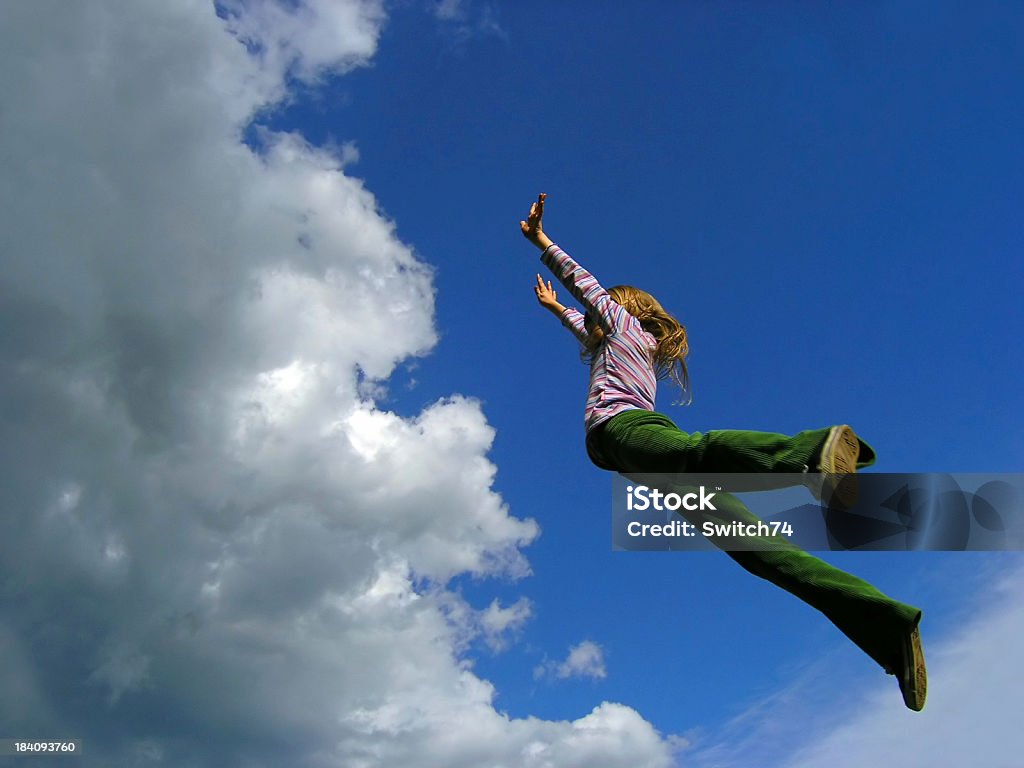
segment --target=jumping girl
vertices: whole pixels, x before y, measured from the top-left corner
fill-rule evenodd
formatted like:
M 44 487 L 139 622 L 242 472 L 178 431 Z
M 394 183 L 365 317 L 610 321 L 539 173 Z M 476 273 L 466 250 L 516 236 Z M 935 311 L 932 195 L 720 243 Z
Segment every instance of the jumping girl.
M 688 393 L 689 381 L 685 360 L 689 350 L 686 330 L 652 295 L 631 286 L 604 287 L 544 233 L 542 225 L 545 197 L 542 193 L 520 225 L 523 235 L 541 250 L 541 261 L 585 308 L 585 314 L 560 304 L 549 280 L 546 284 L 538 273 L 534 290 L 540 305 L 557 316 L 584 346 L 590 358 L 590 386 L 585 411 L 586 448 L 589 459 L 599 468 L 622 473 L 806 473 L 817 498 L 829 493 L 848 505 L 848 485 L 840 482 L 844 474 L 875 463 L 875 451 L 846 425 L 801 432 L 794 436 L 732 429 L 686 434 L 667 417 L 654 411 L 657 380 L 668 378 Z M 819 610 L 887 672 L 896 676 L 906 706 L 918 712 L 924 707 L 927 687 L 926 670 L 918 627 L 922 611 L 890 598 L 862 579 L 842 571 L 790 544 L 759 551 L 727 551 L 728 555 L 748 571 L 783 588 Z

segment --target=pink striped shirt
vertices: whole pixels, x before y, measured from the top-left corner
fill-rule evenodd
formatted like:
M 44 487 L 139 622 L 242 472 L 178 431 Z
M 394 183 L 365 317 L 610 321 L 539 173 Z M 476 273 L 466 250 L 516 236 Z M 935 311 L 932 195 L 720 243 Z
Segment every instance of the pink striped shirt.
M 613 300 L 596 279 L 558 246 L 553 244 L 541 253 L 541 260 L 602 328 L 604 336 L 591 364 L 589 389 L 585 413 L 585 427 L 588 434 L 596 427 L 619 413 L 631 409 L 655 410 L 656 379 L 653 358 L 657 342 L 654 336 L 643 329 L 639 321 Z M 584 315 L 572 308 L 566 308 L 561 315 L 561 322 L 585 345 L 588 334 L 585 329 Z

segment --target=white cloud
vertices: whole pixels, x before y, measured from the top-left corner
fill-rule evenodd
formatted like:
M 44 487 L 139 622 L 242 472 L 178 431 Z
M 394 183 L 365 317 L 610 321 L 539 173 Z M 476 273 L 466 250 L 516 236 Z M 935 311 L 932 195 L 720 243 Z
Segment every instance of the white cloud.
M 695 740 L 683 764 L 727 768 L 756 764 L 784 768 L 808 768 L 825 765 L 843 768 L 881 764 L 914 766 L 957 765 L 1016 766 L 1024 749 L 1024 736 L 1019 727 L 1019 681 L 1024 678 L 1024 662 L 1017 651 L 1017 640 L 1024 631 L 1024 593 L 1020 560 L 999 555 L 996 563 L 1009 570 L 983 569 L 985 578 L 963 586 L 978 598 L 973 612 L 952 635 L 938 639 L 929 630 L 927 611 L 922 626 L 929 680 L 928 700 L 923 713 L 912 713 L 904 707 L 895 679 L 873 668 L 874 675 L 864 675 L 864 667 L 846 671 L 827 656 L 814 661 L 784 689 L 754 705 L 717 733 Z
M 459 20 L 463 19 L 466 14 L 466 5 L 465 0 L 438 0 L 433 5 L 433 10 L 437 18 L 444 21 Z
M 598 679 L 606 677 L 606 672 L 603 651 L 600 646 L 592 641 L 584 641 L 570 649 L 567 659 L 557 667 L 556 673 L 559 678 L 578 677 L 587 677 Z
M 314 81 L 326 73 L 341 74 L 366 63 L 375 52 L 385 16 L 382 2 L 378 0 L 307 0 L 303 2 L 285 3 L 274 0 L 218 0 L 218 5 L 227 19 L 229 28 L 246 43 L 263 64 L 274 71 L 285 71 L 307 82 Z
M 785 763 L 788 768 L 821 765 L 826 754 L 830 765 L 852 767 L 884 761 L 904 765 L 970 765 L 1009 766 L 1018 764 L 1024 749 L 1024 736 L 1019 727 L 1019 681 L 1024 679 L 1024 663 L 1018 650 L 1017 640 L 1024 631 L 1024 589 L 1020 587 L 1024 572 L 1019 567 L 999 578 L 995 592 L 986 594 L 986 599 L 995 601 L 986 607 L 972 621 L 950 637 L 926 650 L 930 683 L 926 709 L 917 717 L 905 710 L 892 678 L 864 695 L 858 715 L 828 731 Z
M 431 0 L 428 4 L 439 24 L 442 33 L 448 40 L 449 44 L 456 48 L 472 39 L 488 37 L 497 37 L 507 41 L 507 36 L 499 21 L 498 6 L 490 2 L 478 2 L 474 0 Z
M 534 678 L 552 676 L 561 679 L 581 677 L 596 679 L 604 679 L 607 675 L 603 650 L 596 642 L 585 640 L 570 648 L 567 658 L 561 662 L 546 662 L 536 667 L 534 671 Z
M 529 600 L 525 598 L 521 598 L 505 609 L 496 598 L 480 615 L 480 622 L 486 642 L 491 649 L 497 651 L 507 647 L 508 641 L 507 634 L 518 632 L 532 615 L 532 606 Z
M 287 96 L 288 76 L 310 81 L 369 62 L 385 19 L 377 2 L 224 3 L 229 20 L 219 19 L 208 1 L 39 2 L 0 5 L 0 222 L 4 271 L 0 284 L 0 399 L 5 408 L 0 485 L 0 568 L 4 574 L 0 634 L 0 719 L 12 734 L 75 734 L 89 744 L 81 765 L 508 766 L 667 766 L 671 747 L 635 710 L 608 702 L 571 723 L 509 718 L 494 710 L 492 685 L 474 675 L 463 656 L 465 627 L 449 615 L 448 580 L 459 574 L 524 576 L 530 568 L 520 549 L 538 535 L 535 523 L 514 517 L 492 486 L 496 469 L 487 457 L 494 435 L 477 401 L 460 396 L 441 400 L 409 420 L 383 410 L 372 397 L 395 368 L 435 345 L 432 271 L 401 242 L 368 188 L 344 172 L 355 151 L 310 148 L 298 135 L 268 135 L 266 153 L 254 154 L 239 140 L 250 118 Z M 528 619 L 529 603 L 469 610 L 471 630 L 497 646 Z

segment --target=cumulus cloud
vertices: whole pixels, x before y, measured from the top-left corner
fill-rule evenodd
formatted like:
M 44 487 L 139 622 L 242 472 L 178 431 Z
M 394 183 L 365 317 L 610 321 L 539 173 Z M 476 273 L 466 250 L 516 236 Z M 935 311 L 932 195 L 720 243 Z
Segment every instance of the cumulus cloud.
M 268 134 L 258 154 L 240 140 L 253 117 L 288 96 L 289 83 L 342 73 L 371 59 L 385 21 L 381 3 L 368 1 L 232 2 L 110 0 L 84 3 L 39 0 L 0 8 L 0 255 L 0 401 L 4 410 L 1 471 L 0 606 L 0 720 L 11 733 L 79 737 L 87 744 L 80 765 L 309 766 L 665 766 L 671 745 L 631 708 L 607 702 L 571 723 L 509 718 L 493 709 L 494 690 L 462 657 L 467 629 L 497 646 L 529 617 L 528 602 L 467 609 L 468 622 L 453 620 L 448 580 L 459 574 L 525 576 L 530 567 L 521 550 L 538 534 L 535 522 L 515 517 L 492 487 L 496 469 L 487 457 L 494 435 L 476 400 L 452 395 L 408 419 L 382 409 L 375 398 L 396 366 L 428 353 L 435 343 L 432 270 L 400 239 L 368 187 L 345 173 L 356 151 L 314 148 L 297 135 Z
M 534 678 L 547 677 L 555 677 L 561 679 L 580 677 L 595 679 L 604 679 L 607 675 L 603 650 L 596 642 L 585 640 L 570 648 L 567 658 L 560 662 L 547 662 L 535 668 L 534 673 Z
M 340 74 L 366 63 L 375 52 L 385 15 L 381 0 L 307 0 L 303 2 L 285 3 L 274 0 L 218 0 L 217 4 L 231 31 L 248 46 L 251 53 L 272 71 L 285 72 L 303 81 L 312 82 L 329 73 Z

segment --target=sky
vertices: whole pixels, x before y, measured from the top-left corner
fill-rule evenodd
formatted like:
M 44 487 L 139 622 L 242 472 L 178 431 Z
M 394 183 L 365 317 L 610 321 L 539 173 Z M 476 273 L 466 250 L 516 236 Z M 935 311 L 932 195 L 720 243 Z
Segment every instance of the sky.
M 543 267 L 517 226 L 540 191 L 548 194 L 545 231 L 603 282 L 646 286 L 688 326 L 694 403 L 683 408 L 663 386 L 658 406 L 688 432 L 735 427 L 788 433 L 847 422 L 876 449 L 883 472 L 1021 473 L 1020 251 L 1022 246 L 1024 9 L 1010 3 L 781 3 L 501 4 L 479 0 L 97 0 L 88 4 L 38 0 L 0 6 L 0 473 L 0 738 L 79 739 L 78 766 L 707 768 L 899 765 L 1020 766 L 1024 559 L 1017 552 L 824 553 L 826 559 L 920 609 L 930 685 L 925 712 L 908 712 L 894 682 L 811 608 L 739 569 L 720 553 L 613 553 L 610 543 L 611 477 L 588 463 L 582 444 L 587 373 L 572 337 L 538 306 L 530 285 Z M 0 758 L 0 765 L 53 765 L 47 758 Z

